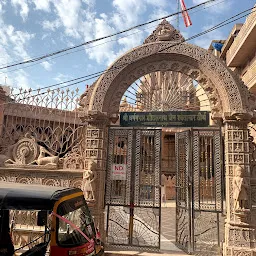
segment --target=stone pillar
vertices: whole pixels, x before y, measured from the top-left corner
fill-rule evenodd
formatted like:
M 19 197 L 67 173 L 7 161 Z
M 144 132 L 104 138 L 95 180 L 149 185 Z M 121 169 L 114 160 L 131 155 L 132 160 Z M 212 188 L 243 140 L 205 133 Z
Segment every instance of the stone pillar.
M 4 104 L 6 103 L 7 99 L 6 94 L 2 87 L 0 85 L 0 137 L 2 134 L 3 125 L 4 117 L 4 110 L 5 106 Z
M 94 217 L 95 225 L 99 230 L 103 239 L 105 239 L 104 228 L 104 205 L 105 183 L 106 163 L 108 127 L 107 127 L 109 118 L 103 113 L 95 112 L 90 112 L 81 119 L 87 122 L 85 141 L 85 175 L 87 170 L 91 170 L 91 163 L 94 162 L 96 163 L 96 167 L 94 169 L 94 174 L 95 178 L 92 185 L 94 198 L 91 201 L 89 198 L 89 203 L 92 214 Z
M 225 242 L 223 248 L 223 255 L 230 256 L 252 256 L 256 254 L 255 244 L 255 228 L 253 224 L 252 217 L 251 190 L 250 179 L 251 175 L 250 160 L 250 140 L 248 126 L 248 121 L 244 120 L 226 120 L 225 125 L 225 158 L 226 192 L 226 201 L 227 217 L 225 223 Z M 241 172 L 242 169 L 244 182 L 243 189 L 243 195 L 240 193 L 243 198 L 246 190 L 247 198 L 244 203 L 246 204 L 241 207 L 236 199 L 238 194 L 238 190 L 236 186 L 237 182 L 236 175 Z M 246 188 L 247 184 L 249 188 Z

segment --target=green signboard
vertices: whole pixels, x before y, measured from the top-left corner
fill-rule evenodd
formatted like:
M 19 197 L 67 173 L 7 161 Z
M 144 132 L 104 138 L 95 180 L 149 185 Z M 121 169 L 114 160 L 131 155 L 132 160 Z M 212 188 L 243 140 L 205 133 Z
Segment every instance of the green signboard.
M 138 126 L 143 127 L 201 127 L 205 127 L 209 126 L 209 116 L 210 112 L 206 111 L 167 111 L 163 112 L 120 112 L 120 125 L 124 127 L 134 127 Z

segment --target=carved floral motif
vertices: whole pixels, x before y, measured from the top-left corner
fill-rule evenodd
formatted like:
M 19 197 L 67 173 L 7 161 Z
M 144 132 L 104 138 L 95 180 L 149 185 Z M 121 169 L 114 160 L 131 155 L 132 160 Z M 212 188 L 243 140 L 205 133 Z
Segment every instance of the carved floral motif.
M 38 146 L 34 138 L 30 138 L 26 137 L 29 135 L 25 135 L 25 138 L 24 138 L 20 140 L 15 144 L 13 145 L 12 149 L 12 153 L 13 159 L 9 159 L 5 161 L 5 163 L 10 164 L 24 165 L 29 164 L 35 160 L 37 159 L 39 153 L 38 148 Z
M 112 113 L 118 112 L 119 103 L 123 94 L 130 85 L 143 74 L 156 71 L 177 71 L 170 63 L 177 59 L 177 63 L 182 66 L 186 65 L 192 69 L 197 68 L 203 76 L 197 79 L 204 81 L 204 90 L 211 102 L 211 106 L 213 114 L 223 114 L 224 112 L 230 115 L 238 113 L 246 113 L 250 116 L 255 108 L 255 102 L 249 105 L 248 99 L 252 97 L 245 86 L 235 73 L 231 72 L 222 61 L 216 58 L 205 50 L 199 47 L 185 43 L 181 44 L 175 45 L 171 41 L 148 43 L 134 49 L 118 59 L 100 79 L 96 83 L 93 88 L 93 93 L 94 97 L 90 98 L 89 110 L 113 112 Z M 163 70 L 163 65 L 159 70 L 162 60 L 167 64 L 166 70 Z M 180 72 L 185 72 L 185 69 L 182 70 L 178 68 Z M 194 73 L 190 74 L 194 76 L 198 74 Z M 114 108 L 114 104 L 117 106 Z M 214 104 L 214 110 L 212 107 Z
M 75 146 L 77 147 L 72 148 L 71 152 L 67 153 L 64 158 L 63 161 L 63 168 L 66 169 L 84 169 L 84 162 L 83 155 L 82 157 L 83 151 L 78 147 L 80 146 Z

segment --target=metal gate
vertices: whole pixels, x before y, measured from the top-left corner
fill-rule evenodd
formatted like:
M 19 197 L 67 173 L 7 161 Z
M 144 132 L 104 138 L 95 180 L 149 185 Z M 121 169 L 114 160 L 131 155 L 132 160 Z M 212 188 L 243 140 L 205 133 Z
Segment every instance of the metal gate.
M 177 168 L 176 191 L 176 242 L 177 246 L 189 253 L 208 255 L 221 255 L 221 242 L 224 231 L 223 200 L 223 193 L 224 189 L 222 165 L 222 141 L 220 129 L 214 128 L 209 129 L 192 129 L 176 134 L 176 164 Z
M 150 249 L 160 249 L 160 216 L 161 202 L 160 179 L 160 164 L 161 160 L 160 156 L 161 144 L 161 130 L 157 129 L 123 129 L 119 127 L 109 129 L 108 159 L 107 168 L 105 201 L 107 211 L 106 230 L 107 244 L 129 247 L 142 247 Z

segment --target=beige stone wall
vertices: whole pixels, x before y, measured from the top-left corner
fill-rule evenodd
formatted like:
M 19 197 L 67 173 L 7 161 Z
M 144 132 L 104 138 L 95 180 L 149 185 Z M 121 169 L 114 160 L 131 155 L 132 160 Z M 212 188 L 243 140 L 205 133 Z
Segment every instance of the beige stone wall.
M 241 73 L 241 77 L 245 84 L 248 86 L 249 90 L 255 94 L 256 94 L 256 49 L 254 54 L 254 56 L 252 52 L 252 56 L 253 58 L 249 61 L 247 66 L 243 69 Z M 256 38 L 255 39 L 256 41 Z

